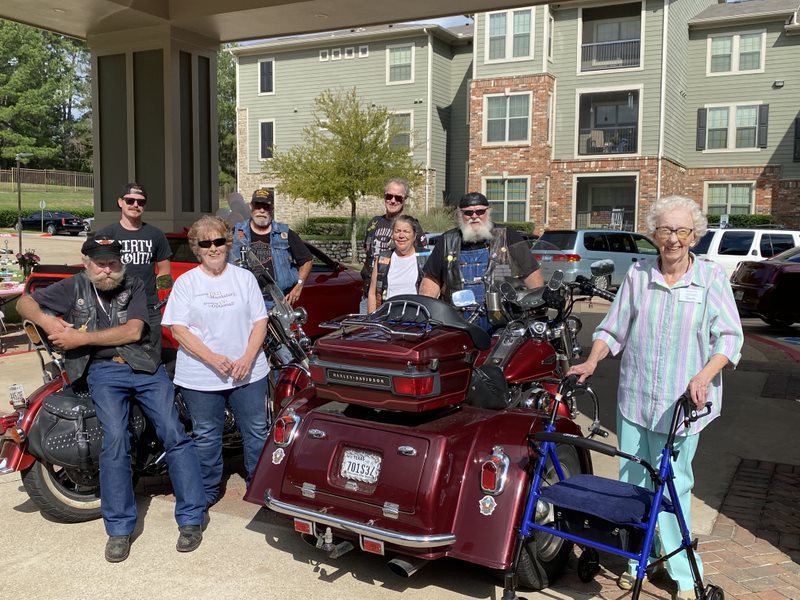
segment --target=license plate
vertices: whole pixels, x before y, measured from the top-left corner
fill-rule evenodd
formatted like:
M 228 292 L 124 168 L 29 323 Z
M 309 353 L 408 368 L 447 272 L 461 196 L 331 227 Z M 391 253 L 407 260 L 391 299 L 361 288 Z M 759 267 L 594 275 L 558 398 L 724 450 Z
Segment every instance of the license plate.
M 736 300 L 740 300 L 743 298 L 744 292 L 743 290 L 736 290 L 734 293 L 734 299 Z
M 381 463 L 381 456 L 377 454 L 358 450 L 346 449 L 344 453 L 340 472 L 341 476 L 347 479 L 359 481 L 372 484 L 377 482 L 380 473 Z
M 543 255 L 542 258 L 542 262 L 549 262 L 553 260 L 553 259 L 552 255 Z

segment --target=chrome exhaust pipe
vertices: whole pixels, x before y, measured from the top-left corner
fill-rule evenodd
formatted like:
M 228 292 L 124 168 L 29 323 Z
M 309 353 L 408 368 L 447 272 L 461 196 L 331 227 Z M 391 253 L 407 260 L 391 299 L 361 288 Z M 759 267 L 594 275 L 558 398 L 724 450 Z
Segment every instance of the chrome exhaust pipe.
M 414 558 L 405 556 L 406 557 L 395 557 L 388 562 L 389 569 L 396 575 L 402 577 L 409 578 L 430 561 L 427 560 Z

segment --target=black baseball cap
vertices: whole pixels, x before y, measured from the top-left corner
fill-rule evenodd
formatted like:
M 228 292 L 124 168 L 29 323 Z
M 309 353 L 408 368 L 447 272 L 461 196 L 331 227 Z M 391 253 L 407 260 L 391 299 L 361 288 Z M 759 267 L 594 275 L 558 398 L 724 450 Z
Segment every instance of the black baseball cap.
M 273 191 L 265 188 L 260 188 L 255 190 L 252 196 L 251 203 L 256 205 L 257 203 L 274 205 L 274 195 Z
M 84 242 L 81 248 L 81 252 L 93 260 L 107 260 L 112 259 L 121 260 L 122 247 L 119 241 L 103 237 L 95 237 Z
M 459 204 L 459 208 L 467 208 L 471 206 L 489 206 L 489 202 L 485 195 L 477 192 L 472 192 L 464 195 L 460 200 Z
M 122 198 L 128 195 L 140 195 L 146 199 L 147 195 L 144 187 L 138 183 L 132 182 L 126 184 L 123 188 L 119 196 L 121 198 Z

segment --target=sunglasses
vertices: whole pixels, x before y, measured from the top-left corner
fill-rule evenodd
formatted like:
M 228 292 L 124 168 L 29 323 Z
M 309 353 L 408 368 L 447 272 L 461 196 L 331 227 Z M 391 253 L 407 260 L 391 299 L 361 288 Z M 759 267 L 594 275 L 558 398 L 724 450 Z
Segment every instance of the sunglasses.
M 391 201 L 402 204 L 404 202 L 405 198 L 403 195 L 399 195 L 387 193 L 385 193 L 384 198 L 384 200 L 388 202 Z
M 662 240 L 668 240 L 674 232 L 679 240 L 684 241 L 689 238 L 694 229 L 684 228 L 673 229 L 668 227 L 662 226 L 655 229 L 656 236 Z
M 226 245 L 227 241 L 225 237 L 222 237 L 211 240 L 199 240 L 197 243 L 199 247 L 206 249 L 210 248 L 212 245 L 216 247 L 220 247 Z
M 128 206 L 132 206 L 134 203 L 138 203 L 138 206 L 143 207 L 146 205 L 146 199 L 123 197 L 123 199 Z
M 488 208 L 477 209 L 471 210 L 467 209 L 462 211 L 462 215 L 467 217 L 478 216 L 483 216 L 487 212 Z

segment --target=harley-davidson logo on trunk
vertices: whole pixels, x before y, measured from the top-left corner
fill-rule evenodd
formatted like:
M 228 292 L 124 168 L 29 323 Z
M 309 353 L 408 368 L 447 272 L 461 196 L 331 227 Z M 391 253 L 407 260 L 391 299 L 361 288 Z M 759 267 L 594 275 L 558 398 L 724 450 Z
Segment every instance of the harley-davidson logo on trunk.
M 327 369 L 327 381 L 373 388 L 391 389 L 392 385 L 390 376 L 386 376 L 367 374 L 350 371 Z

